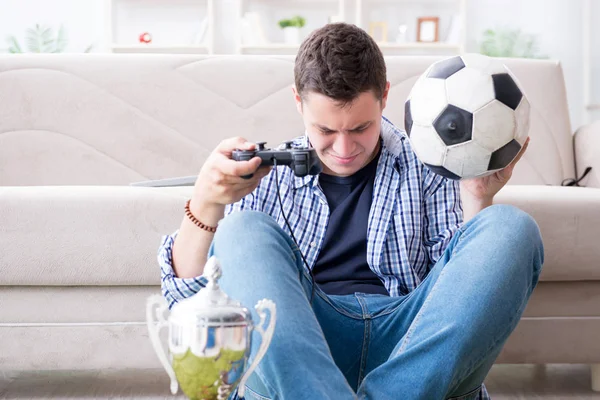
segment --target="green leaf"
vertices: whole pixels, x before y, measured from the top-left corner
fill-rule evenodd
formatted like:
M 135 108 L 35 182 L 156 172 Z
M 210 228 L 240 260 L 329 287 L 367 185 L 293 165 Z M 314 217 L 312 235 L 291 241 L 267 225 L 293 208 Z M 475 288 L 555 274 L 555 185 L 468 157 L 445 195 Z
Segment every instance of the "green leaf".
M 16 38 L 17 37 L 10 35 L 12 36 L 7 37 L 7 42 L 9 45 L 8 51 L 11 53 L 23 53 L 22 49 Z
M 488 29 L 483 32 L 482 39 L 480 43 L 480 53 L 486 55 L 494 57 L 510 57 L 533 58 L 538 58 L 538 52 L 539 50 L 535 36 L 526 34 L 519 29 L 509 30 L 510 29 L 495 30 Z
M 55 52 L 59 53 L 64 51 L 67 47 L 68 41 L 66 30 L 62 24 L 61 23 L 59 30 L 57 34 L 56 41 Z

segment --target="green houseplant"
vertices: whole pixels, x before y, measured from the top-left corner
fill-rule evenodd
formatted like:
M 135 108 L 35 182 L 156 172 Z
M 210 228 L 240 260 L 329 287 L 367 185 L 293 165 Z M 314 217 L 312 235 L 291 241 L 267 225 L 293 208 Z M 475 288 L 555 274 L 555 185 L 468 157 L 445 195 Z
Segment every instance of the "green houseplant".
M 526 34 L 517 29 L 486 29 L 483 34 L 483 38 L 480 44 L 480 53 L 492 57 L 532 58 L 547 58 L 546 56 L 539 54 L 539 46 L 537 39 L 534 35 Z
M 283 29 L 285 41 L 288 44 L 297 45 L 300 41 L 300 28 L 304 27 L 306 22 L 305 18 L 300 16 L 296 16 L 289 19 L 283 19 L 279 21 L 279 26 Z
M 7 42 L 9 46 L 8 51 L 11 53 L 23 53 L 27 52 L 36 53 L 61 53 L 66 49 L 68 42 L 67 33 L 62 23 L 55 35 L 52 27 L 45 26 L 38 23 L 34 27 L 26 29 L 25 36 L 25 47 L 21 45 L 14 35 L 7 36 Z M 83 52 L 87 53 L 92 50 L 93 45 L 89 45 Z

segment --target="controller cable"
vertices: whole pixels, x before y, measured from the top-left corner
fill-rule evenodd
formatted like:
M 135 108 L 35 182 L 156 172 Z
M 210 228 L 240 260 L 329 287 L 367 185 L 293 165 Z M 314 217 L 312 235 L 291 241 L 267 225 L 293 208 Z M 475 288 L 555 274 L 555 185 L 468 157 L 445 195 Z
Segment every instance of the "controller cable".
M 311 304 L 314 297 L 315 289 L 316 284 L 313 272 L 310 268 L 305 258 L 295 237 L 290 224 L 285 214 L 280 194 L 279 182 L 278 175 L 277 164 L 277 160 L 273 157 L 273 166 L 275 170 L 275 176 L 278 200 L 282 215 L 289 230 L 292 238 L 297 247 L 299 252 L 310 275 L 311 279 L 311 296 L 309 302 Z

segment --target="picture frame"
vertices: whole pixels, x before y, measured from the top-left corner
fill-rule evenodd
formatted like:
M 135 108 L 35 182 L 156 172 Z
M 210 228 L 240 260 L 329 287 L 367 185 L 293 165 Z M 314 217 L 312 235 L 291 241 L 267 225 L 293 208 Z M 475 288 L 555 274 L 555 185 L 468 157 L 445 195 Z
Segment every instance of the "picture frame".
M 387 39 L 388 27 L 387 22 L 383 21 L 375 21 L 369 23 L 369 35 L 378 43 L 386 43 Z
M 439 42 L 439 17 L 419 17 L 417 23 L 417 42 Z

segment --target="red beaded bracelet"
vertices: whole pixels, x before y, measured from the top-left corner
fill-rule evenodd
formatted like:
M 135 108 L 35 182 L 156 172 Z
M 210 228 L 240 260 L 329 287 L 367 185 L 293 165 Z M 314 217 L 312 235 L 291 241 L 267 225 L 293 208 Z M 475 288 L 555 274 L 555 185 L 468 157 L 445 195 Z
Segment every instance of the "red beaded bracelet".
M 213 227 L 206 225 L 198 220 L 192 213 L 190 210 L 190 205 L 191 199 L 190 199 L 186 201 L 185 209 L 185 213 L 187 216 L 195 225 L 204 230 L 212 233 L 216 232 L 217 227 Z

